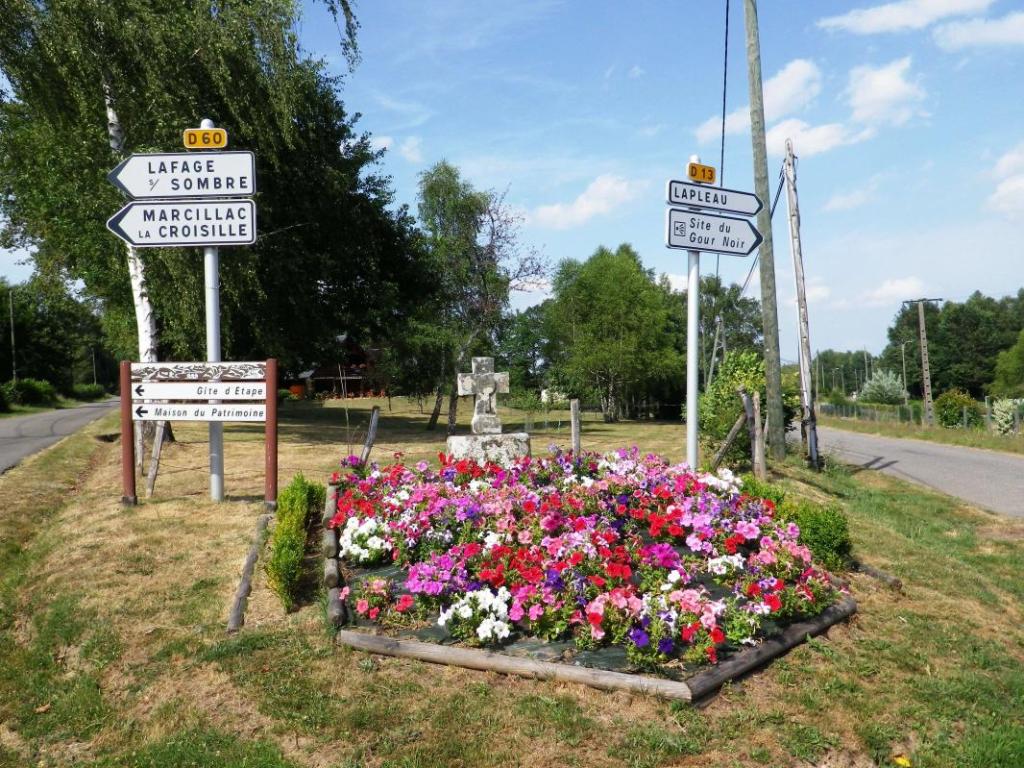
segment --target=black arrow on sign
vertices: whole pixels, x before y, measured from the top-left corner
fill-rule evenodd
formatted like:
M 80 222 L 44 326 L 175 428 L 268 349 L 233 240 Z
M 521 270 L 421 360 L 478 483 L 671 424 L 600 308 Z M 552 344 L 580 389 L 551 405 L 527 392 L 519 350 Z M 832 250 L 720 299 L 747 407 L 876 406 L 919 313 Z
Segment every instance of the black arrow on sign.
M 142 408 L 141 404 L 135 411 L 136 415 L 140 418 L 146 414 L 148 413 L 148 411 Z
M 141 397 L 142 396 L 144 391 L 142 385 L 140 384 L 135 388 L 135 392 L 137 396 Z

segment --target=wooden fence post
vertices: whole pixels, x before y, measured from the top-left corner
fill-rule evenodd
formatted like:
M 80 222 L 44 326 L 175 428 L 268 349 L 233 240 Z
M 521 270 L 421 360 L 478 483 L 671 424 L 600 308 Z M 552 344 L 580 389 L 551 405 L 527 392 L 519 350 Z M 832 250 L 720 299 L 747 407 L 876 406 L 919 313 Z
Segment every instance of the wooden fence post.
M 375 405 L 371 411 L 370 421 L 365 442 L 360 455 L 360 464 L 364 467 L 367 463 L 376 438 L 380 414 L 380 407 Z
M 581 430 L 580 405 L 578 399 L 574 399 L 570 401 L 571 423 L 571 445 L 574 456 L 578 456 L 581 451 Z
M 131 390 L 131 363 L 127 361 L 121 361 L 119 374 L 120 394 L 120 414 L 122 481 L 123 487 L 122 504 L 129 506 L 137 504 L 135 469 L 135 439 L 131 408 L 132 403 Z

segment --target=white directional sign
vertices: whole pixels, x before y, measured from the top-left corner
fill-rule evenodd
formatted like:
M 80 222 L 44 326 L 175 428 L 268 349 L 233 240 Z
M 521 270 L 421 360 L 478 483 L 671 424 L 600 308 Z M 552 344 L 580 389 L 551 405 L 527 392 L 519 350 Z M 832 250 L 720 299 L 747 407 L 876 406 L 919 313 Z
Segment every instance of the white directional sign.
M 266 382 L 138 382 L 131 387 L 133 399 L 180 400 L 266 400 Z
M 266 420 L 266 405 L 262 403 L 246 403 L 242 404 L 178 403 L 169 404 L 151 403 L 133 403 L 132 416 L 134 420 L 145 421 L 194 421 L 217 422 L 262 422 Z
M 118 237 L 137 247 L 165 247 L 242 245 L 254 243 L 256 238 L 256 209 L 252 199 L 206 201 L 201 200 L 133 202 L 125 206 L 107 222 L 107 228 Z
M 762 202 L 755 194 L 751 193 L 677 180 L 668 180 L 666 190 L 666 199 L 669 204 L 705 208 L 751 216 L 759 212 L 763 206 Z
M 199 153 L 169 153 L 135 154 L 124 160 L 108 173 L 108 180 L 132 198 L 179 198 L 240 197 L 252 195 L 255 191 L 255 165 L 253 153 L 248 151 L 220 151 Z
M 750 254 L 762 241 L 761 235 L 746 219 L 668 208 L 666 217 L 667 227 L 666 243 L 668 247 L 698 251 L 703 251 L 745 256 Z

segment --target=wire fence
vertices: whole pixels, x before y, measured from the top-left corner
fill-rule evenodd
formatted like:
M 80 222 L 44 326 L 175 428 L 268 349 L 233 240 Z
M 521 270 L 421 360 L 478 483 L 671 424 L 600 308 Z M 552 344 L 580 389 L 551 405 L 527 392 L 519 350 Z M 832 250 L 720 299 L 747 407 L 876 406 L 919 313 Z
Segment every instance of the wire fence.
M 819 403 L 816 410 L 820 415 L 869 422 L 927 426 L 923 405 L 918 402 L 907 405 L 852 404 L 839 404 Z M 991 400 L 984 403 L 977 403 L 974 408 L 963 406 L 957 425 L 950 424 L 944 425 L 950 428 L 956 428 L 997 434 L 1018 436 L 1022 435 L 1022 415 L 1020 406 L 1007 415 L 1000 417 L 1000 413 L 994 412 Z

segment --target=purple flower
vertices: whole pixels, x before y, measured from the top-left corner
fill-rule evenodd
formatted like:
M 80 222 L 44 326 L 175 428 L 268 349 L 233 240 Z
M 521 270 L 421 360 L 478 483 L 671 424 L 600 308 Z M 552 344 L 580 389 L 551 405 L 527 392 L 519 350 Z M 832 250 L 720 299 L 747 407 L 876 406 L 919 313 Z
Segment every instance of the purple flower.
M 670 638 L 664 638 L 658 641 L 658 652 L 665 655 L 671 655 L 674 649 L 674 641 Z
M 641 648 L 646 647 L 649 643 L 649 636 L 642 628 L 634 628 L 629 633 L 629 637 L 636 647 Z

